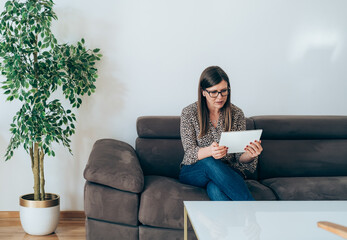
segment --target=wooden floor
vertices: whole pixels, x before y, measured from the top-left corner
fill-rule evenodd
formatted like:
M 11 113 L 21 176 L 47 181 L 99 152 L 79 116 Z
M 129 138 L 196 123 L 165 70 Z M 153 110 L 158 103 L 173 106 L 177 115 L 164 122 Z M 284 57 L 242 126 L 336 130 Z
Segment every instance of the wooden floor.
M 60 219 L 60 221 L 56 231 L 54 234 L 43 236 L 34 236 L 26 234 L 22 228 L 20 222 L 19 218 L 0 218 L 0 240 L 86 240 L 85 233 L 85 218 L 66 218 Z

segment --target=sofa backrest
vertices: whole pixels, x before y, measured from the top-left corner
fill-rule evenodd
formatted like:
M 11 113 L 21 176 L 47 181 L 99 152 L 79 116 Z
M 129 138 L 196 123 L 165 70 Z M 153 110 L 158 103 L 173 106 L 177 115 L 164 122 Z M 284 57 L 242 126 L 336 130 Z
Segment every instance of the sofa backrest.
M 136 151 L 138 155 L 142 169 L 145 175 L 157 175 L 178 178 L 180 168 L 180 164 L 183 160 L 184 152 L 180 137 L 180 116 L 144 116 L 137 119 L 137 129 L 138 137 L 136 140 Z M 247 129 L 253 129 L 253 120 L 247 118 Z
M 256 116 L 247 118 L 247 129 L 263 129 L 262 139 L 262 143 L 264 150 L 260 156 L 257 171 L 249 178 L 258 179 L 263 179 L 281 177 L 326 176 L 347 176 L 347 116 Z M 178 177 L 180 166 L 184 153 L 180 137 L 180 116 L 144 116 L 137 119 L 137 127 L 138 137 L 136 141 L 136 150 L 145 175 L 158 175 L 176 178 Z
M 262 144 L 264 150 L 259 158 L 258 169 L 258 175 L 259 179 L 282 177 L 325 176 L 347 176 L 347 116 L 257 116 L 252 118 L 256 129 L 263 129 Z
M 136 140 L 136 151 L 138 155 L 142 169 L 145 175 L 157 175 L 178 178 L 180 168 L 180 164 L 183 158 L 184 153 L 180 137 L 180 116 L 145 116 L 137 118 L 137 129 L 138 137 Z

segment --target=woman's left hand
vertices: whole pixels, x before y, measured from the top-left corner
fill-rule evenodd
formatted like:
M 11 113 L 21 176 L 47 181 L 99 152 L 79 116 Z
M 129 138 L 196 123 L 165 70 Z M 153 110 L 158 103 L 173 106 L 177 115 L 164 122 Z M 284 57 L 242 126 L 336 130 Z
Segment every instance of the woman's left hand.
M 253 159 L 254 158 L 260 155 L 263 150 L 262 146 L 261 145 L 261 140 L 259 141 L 255 140 L 255 141 L 250 143 L 250 144 L 246 146 L 245 151 L 246 151 L 245 154 L 249 155 L 247 156 Z

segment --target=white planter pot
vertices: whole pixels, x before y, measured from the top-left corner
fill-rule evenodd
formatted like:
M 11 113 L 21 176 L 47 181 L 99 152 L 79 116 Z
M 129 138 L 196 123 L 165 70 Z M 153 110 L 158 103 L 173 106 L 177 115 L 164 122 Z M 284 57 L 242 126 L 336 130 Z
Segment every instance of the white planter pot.
M 28 194 L 20 197 L 20 218 L 22 226 L 25 232 L 31 235 L 47 235 L 53 233 L 56 229 L 59 222 L 60 212 L 60 199 L 59 195 L 53 194 L 46 194 L 46 197 L 44 201 L 34 201 L 33 194 Z

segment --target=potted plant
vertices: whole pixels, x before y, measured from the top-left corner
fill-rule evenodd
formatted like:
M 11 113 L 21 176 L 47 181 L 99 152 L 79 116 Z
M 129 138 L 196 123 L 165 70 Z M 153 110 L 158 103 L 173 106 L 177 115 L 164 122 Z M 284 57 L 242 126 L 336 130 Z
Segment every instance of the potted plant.
M 58 44 L 57 40 L 50 28 L 53 19 L 57 21 L 57 17 L 53 10 L 53 0 L 11 0 L 6 2 L 0 17 L 0 72 L 7 79 L 2 82 L 2 88 L 7 97 L 7 101 L 20 101 L 22 105 L 14 117 L 10 129 L 12 134 L 5 157 L 7 161 L 13 156 L 14 150 L 23 145 L 31 159 L 34 182 L 34 193 L 20 197 L 20 215 L 23 228 L 27 233 L 35 235 L 44 235 L 54 232 L 59 220 L 59 196 L 55 194 L 45 193 L 44 156 L 55 156 L 52 146 L 53 142 L 61 143 L 71 152 L 69 137 L 75 133 L 75 124 L 76 118 L 72 109 L 81 107 L 82 101 L 81 96 L 86 94 L 90 95 L 95 92 L 95 82 L 98 76 L 95 64 L 102 56 L 99 49 L 90 50 L 85 47 L 85 40 L 83 39 L 74 45 L 64 44 Z M 51 94 L 57 90 L 61 91 L 54 95 L 62 95 L 69 100 L 70 109 L 66 109 L 59 99 L 55 99 Z M 45 213 L 52 214 L 44 217 Z M 52 223 L 47 222 L 52 219 Z

